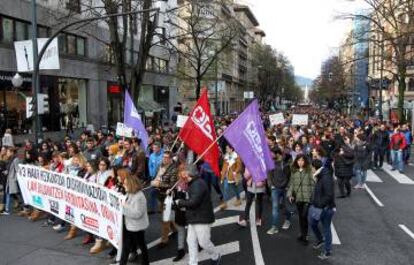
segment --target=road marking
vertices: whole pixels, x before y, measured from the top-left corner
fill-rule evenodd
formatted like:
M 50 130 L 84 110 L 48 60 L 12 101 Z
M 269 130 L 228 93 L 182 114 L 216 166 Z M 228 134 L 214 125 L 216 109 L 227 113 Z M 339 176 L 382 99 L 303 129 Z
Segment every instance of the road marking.
M 368 184 L 364 184 L 364 186 L 366 190 L 368 193 L 379 207 L 384 207 L 384 205 L 382 203 L 375 195 L 372 191 L 367 185 Z
M 338 236 L 337 232 L 333 224 L 334 223 L 331 223 L 331 227 L 332 239 L 332 244 L 337 245 L 341 245 L 341 243 Z
M 240 252 L 240 248 L 239 241 L 235 241 L 221 245 L 219 245 L 215 247 L 216 251 L 220 253 L 222 257 L 223 256 L 233 254 L 239 252 Z M 156 265 L 169 265 L 173 264 L 178 265 L 184 265 L 188 264 L 188 257 L 189 259 L 188 253 L 181 261 L 172 263 L 172 259 L 174 258 L 169 258 L 153 262 L 151 262 L 151 264 Z M 210 260 L 210 256 L 207 252 L 203 250 L 198 255 L 199 262 Z
M 399 183 L 402 184 L 414 185 L 414 181 L 406 176 L 407 175 L 402 174 L 398 171 L 397 170 L 393 171 L 391 171 L 392 167 L 389 165 L 384 165 L 384 170 L 393 178 Z
M 236 197 L 234 197 L 228 201 L 227 202 L 228 208 L 227 206 L 226 210 L 243 211 L 245 207 L 246 201 L 244 194 L 245 193 L 244 191 L 240 193 L 240 198 L 244 198 L 240 200 L 242 201 L 242 202 L 240 206 L 235 206 L 233 205 L 236 200 Z M 216 213 L 220 211 L 220 205 L 214 209 L 214 213 Z
M 250 228 L 252 240 L 254 256 L 255 260 L 255 265 L 262 265 L 266 264 L 264 262 L 263 255 L 261 250 L 260 243 L 257 230 L 256 221 L 256 211 L 255 202 L 253 202 L 250 211 L 249 215 L 250 223 Z
M 212 225 L 212 227 L 217 227 L 226 225 L 235 223 L 239 220 L 239 216 L 237 215 L 238 216 L 234 216 L 223 218 L 217 219 Z
M 381 182 L 383 182 L 374 171 L 370 170 L 368 170 L 367 173 L 367 182 L 383 183 Z
M 400 224 L 399 223 L 399 227 L 405 232 L 413 239 L 414 239 L 414 233 L 408 228 L 404 225 Z

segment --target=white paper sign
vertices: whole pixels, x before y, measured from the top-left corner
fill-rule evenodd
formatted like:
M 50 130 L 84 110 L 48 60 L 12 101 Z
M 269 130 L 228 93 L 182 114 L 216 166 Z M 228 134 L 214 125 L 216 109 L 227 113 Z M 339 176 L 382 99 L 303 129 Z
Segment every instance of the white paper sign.
M 308 114 L 293 114 L 292 123 L 292 125 L 308 125 Z
M 33 59 L 33 51 L 32 40 L 27 40 L 23 41 L 18 41 L 14 42 L 18 72 L 29 72 L 33 71 L 34 64 Z M 40 70 L 60 70 L 58 40 L 56 37 L 49 45 L 43 55 L 40 64 Z M 38 53 L 40 51 L 46 42 L 47 42 L 48 38 L 38 38 Z
M 182 115 L 178 115 L 177 118 L 177 124 L 176 124 L 178 128 L 180 128 L 184 127 L 184 126 L 188 119 L 188 116 Z
M 283 124 L 285 123 L 285 119 L 284 118 L 283 113 L 278 113 L 276 114 L 270 115 L 269 118 L 271 125 L 274 126 L 279 124 Z
M 133 129 L 126 126 L 122 123 L 118 122 L 117 124 L 116 131 L 116 135 L 118 136 L 130 138 L 133 137 Z
M 19 185 L 25 204 L 31 205 L 36 208 L 54 215 L 60 219 L 74 225 L 80 229 L 106 239 L 118 249 L 122 241 L 122 218 L 123 220 L 122 203 L 125 198 L 123 195 L 107 188 L 75 176 L 50 171 L 36 166 L 28 165 L 20 165 L 17 177 Z

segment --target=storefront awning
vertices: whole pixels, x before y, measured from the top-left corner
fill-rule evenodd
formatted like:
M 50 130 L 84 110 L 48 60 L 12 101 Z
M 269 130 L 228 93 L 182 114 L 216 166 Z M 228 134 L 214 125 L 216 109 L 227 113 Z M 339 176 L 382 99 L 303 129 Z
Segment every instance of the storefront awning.
M 152 100 L 146 100 L 144 101 L 138 101 L 138 109 L 145 112 L 159 112 L 165 109 L 158 103 Z

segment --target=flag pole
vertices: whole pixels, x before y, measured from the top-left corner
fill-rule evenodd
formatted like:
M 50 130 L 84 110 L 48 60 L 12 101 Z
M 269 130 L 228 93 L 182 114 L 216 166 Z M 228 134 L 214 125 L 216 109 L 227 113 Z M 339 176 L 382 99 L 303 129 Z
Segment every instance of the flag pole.
M 175 138 L 175 142 L 174 140 L 172 147 L 168 150 L 171 152 L 175 146 L 179 138 L 179 135 L 177 135 L 176 140 Z
M 193 164 L 194 165 L 198 163 L 205 155 L 217 142 L 223 135 L 224 137 L 224 133 L 223 133 L 218 137 L 217 137 L 215 141 L 211 143 L 208 147 L 197 159 Z

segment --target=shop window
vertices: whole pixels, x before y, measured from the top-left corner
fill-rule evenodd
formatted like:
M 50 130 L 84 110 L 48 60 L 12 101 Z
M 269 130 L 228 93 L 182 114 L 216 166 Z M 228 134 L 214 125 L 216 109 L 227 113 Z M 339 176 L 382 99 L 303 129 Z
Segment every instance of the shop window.
M 47 38 L 48 36 L 48 28 L 44 27 L 38 27 L 38 34 L 39 38 Z
M 1 17 L 1 27 L 2 25 L 1 31 L 2 33 L 1 38 L 0 40 L 4 42 L 12 42 L 13 40 L 13 20 L 3 17 Z
M 61 120 L 61 124 L 62 128 L 67 128 L 71 123 L 75 129 L 86 125 L 87 121 L 86 116 L 86 81 L 79 79 L 63 78 L 59 78 L 59 98 L 60 112 L 62 117 Z
M 27 38 L 26 33 L 26 23 L 18 21 L 15 21 L 15 40 L 17 41 L 26 40 Z

